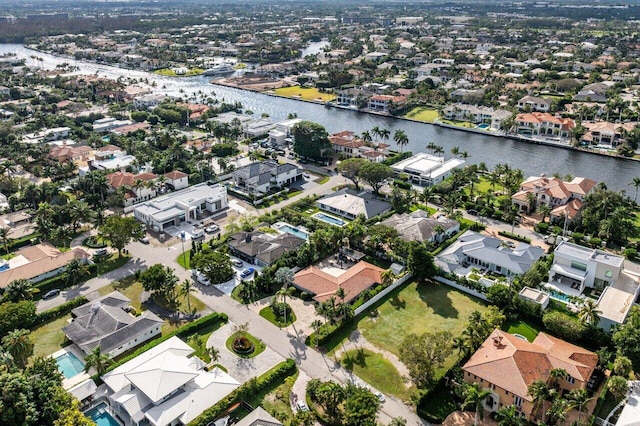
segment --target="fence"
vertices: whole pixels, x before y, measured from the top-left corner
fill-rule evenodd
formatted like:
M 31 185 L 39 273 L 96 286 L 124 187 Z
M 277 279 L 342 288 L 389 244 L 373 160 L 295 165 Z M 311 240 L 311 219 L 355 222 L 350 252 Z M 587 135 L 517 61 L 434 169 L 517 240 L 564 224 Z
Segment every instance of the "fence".
M 452 287 L 485 301 L 488 301 L 487 297 L 483 294 L 467 287 L 463 286 L 452 281 L 439 276 L 434 276 L 434 280 Z
M 402 277 L 388 287 L 354 310 L 354 315 L 357 316 L 368 308 L 376 303 L 384 297 L 404 283 L 413 276 L 411 273 L 408 273 Z

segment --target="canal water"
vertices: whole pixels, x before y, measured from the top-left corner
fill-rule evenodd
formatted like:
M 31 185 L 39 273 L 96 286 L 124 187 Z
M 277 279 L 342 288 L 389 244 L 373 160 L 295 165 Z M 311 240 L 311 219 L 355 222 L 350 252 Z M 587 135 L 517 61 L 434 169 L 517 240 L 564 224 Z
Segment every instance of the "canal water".
M 426 151 L 425 146 L 431 142 L 444 147 L 446 156 L 450 156 L 449 152 L 454 146 L 469 153 L 468 163 L 483 162 L 490 168 L 499 163 L 507 163 L 522 170 L 525 176 L 558 173 L 585 177 L 605 182 L 609 189 L 624 190 L 631 194 L 635 191 L 630 184 L 634 177 L 640 177 L 640 163 L 633 161 L 602 156 L 486 135 L 472 133 L 354 111 L 325 107 L 321 105 L 281 98 L 209 84 L 210 78 L 202 76 L 174 78 L 158 76 L 150 73 L 79 61 L 36 52 L 15 44 L 0 45 L 0 54 L 13 53 L 26 60 L 27 64 L 49 69 L 63 63 L 77 66 L 80 74 L 94 74 L 115 79 L 119 77 L 142 79 L 157 83 L 153 91 L 179 97 L 210 96 L 226 102 L 240 102 L 245 110 L 251 110 L 255 115 L 267 114 L 274 120 L 284 120 L 292 112 L 300 118 L 320 123 L 331 133 L 349 129 L 359 134 L 376 126 L 390 130 L 392 135 L 397 130 L 403 130 L 409 138 L 409 144 L 403 149 L 415 152 Z

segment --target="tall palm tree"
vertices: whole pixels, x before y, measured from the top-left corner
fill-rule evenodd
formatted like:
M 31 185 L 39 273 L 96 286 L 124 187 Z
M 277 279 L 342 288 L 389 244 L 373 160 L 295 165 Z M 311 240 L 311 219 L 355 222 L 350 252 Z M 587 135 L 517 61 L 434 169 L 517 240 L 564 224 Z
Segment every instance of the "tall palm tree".
M 634 177 L 632 181 L 629 185 L 633 185 L 635 187 L 635 191 L 634 202 L 638 201 L 637 200 L 638 193 L 640 186 L 640 177 Z
M 9 229 L 4 227 L 0 227 L 0 244 L 3 248 L 6 254 L 7 253 L 8 255 L 9 251 L 8 245 L 9 243 L 9 236 L 8 238 L 9 233 Z
M 76 284 L 82 276 L 88 274 L 88 270 L 85 264 L 81 260 L 77 259 L 72 259 L 67 265 L 64 273 L 66 278 L 66 282 L 68 286 L 72 286 Z
M 577 418 L 578 424 L 581 424 L 581 416 L 585 406 L 592 398 L 589 397 L 587 391 L 584 389 L 572 389 L 568 394 L 568 400 L 572 407 L 576 408 L 578 412 L 578 416 Z
M 183 297 L 186 297 L 188 310 L 189 314 L 191 314 L 192 313 L 190 301 L 191 295 L 195 290 L 193 283 L 193 281 L 188 279 L 185 279 L 182 284 L 179 291 L 179 295 Z
M 376 137 L 380 138 L 381 136 L 381 130 L 379 126 L 374 126 L 371 130 L 370 132 L 372 136 L 372 137 Z
M 542 420 L 544 424 L 546 417 L 546 407 L 545 407 L 547 399 L 551 397 L 553 393 L 552 391 L 544 381 L 540 380 L 536 380 L 528 386 L 528 394 L 532 397 L 533 401 L 534 407 L 542 407 Z
M 553 386 L 557 388 L 559 386 L 558 382 L 566 378 L 568 374 L 566 370 L 562 368 L 555 368 L 550 371 L 550 378 L 553 379 Z
M 519 414 L 515 405 L 507 405 L 509 406 L 504 406 L 497 410 L 495 418 L 498 422 L 498 426 L 524 426 L 527 420 Z
M 555 425 L 559 422 L 564 422 L 566 414 L 571 407 L 570 402 L 563 398 L 557 397 L 553 402 L 548 412 L 548 420 L 551 425 Z
M 552 209 L 549 205 L 545 204 L 541 204 L 538 208 L 538 210 L 542 215 L 542 223 L 544 223 L 546 219 L 550 214 L 552 210 Z
M 452 149 L 451 147 L 450 153 L 455 156 L 458 156 L 460 152 L 460 151 L 459 147 L 455 146 Z
M 390 137 L 391 131 L 385 128 L 381 128 L 379 132 L 380 137 L 385 141 L 388 141 Z
M 99 345 L 98 344 L 85 358 L 85 367 L 84 371 L 88 372 L 90 368 L 94 367 L 100 377 L 105 374 L 107 369 L 112 362 L 110 358 L 107 354 L 103 354 Z
M 396 130 L 394 134 L 394 138 L 393 138 L 396 143 L 400 148 L 400 152 L 402 153 L 403 151 L 403 147 L 409 143 L 409 139 L 405 132 L 401 130 Z
M 598 309 L 598 305 L 595 301 L 591 299 L 586 299 L 583 303 L 578 314 L 580 320 L 583 324 L 596 325 L 600 322 L 600 315 L 602 312 Z
M 465 388 L 464 394 L 464 398 L 463 407 L 472 407 L 475 411 L 474 426 L 477 426 L 478 422 L 483 416 L 483 407 L 482 405 L 484 401 L 492 392 L 488 389 L 483 389 L 476 383 Z
M 15 365 L 22 370 L 26 367 L 29 357 L 33 354 L 34 344 L 30 338 L 30 331 L 25 329 L 17 329 L 10 332 L 1 339 L 2 346 L 13 358 Z
M 207 352 L 212 362 L 217 362 L 220 358 L 221 353 L 219 349 L 215 347 L 212 346 L 212 347 L 207 348 Z
M 444 148 L 441 146 L 435 146 L 434 150 L 434 154 L 443 154 L 444 152 Z
M 283 302 L 286 306 L 286 297 L 289 293 L 289 287 L 293 283 L 293 279 L 294 273 L 292 269 L 287 267 L 282 267 L 277 270 L 274 278 L 277 283 L 281 285 L 281 289 L 278 293 L 283 296 Z M 287 323 L 286 314 L 287 310 L 285 305 L 284 314 L 285 312 L 285 324 Z
M 5 294 L 8 300 L 13 302 L 17 302 L 21 300 L 31 300 L 33 297 L 33 293 L 34 291 L 32 283 L 28 280 L 24 279 L 18 279 L 9 283 L 5 290 Z
M 311 323 L 311 327 L 315 330 L 315 337 L 316 335 L 315 341 L 315 345 L 316 349 L 318 348 L 319 336 L 319 329 L 322 325 L 322 321 L 317 319 Z
M 343 317 L 346 317 L 346 307 L 345 303 L 346 293 L 343 287 L 338 287 L 337 291 L 336 289 L 335 295 L 340 299 L 340 307 L 342 311 L 343 315 Z
M 372 136 L 370 132 L 368 131 L 363 131 L 361 135 L 361 138 L 364 143 L 365 141 L 365 144 L 368 144 L 372 142 Z

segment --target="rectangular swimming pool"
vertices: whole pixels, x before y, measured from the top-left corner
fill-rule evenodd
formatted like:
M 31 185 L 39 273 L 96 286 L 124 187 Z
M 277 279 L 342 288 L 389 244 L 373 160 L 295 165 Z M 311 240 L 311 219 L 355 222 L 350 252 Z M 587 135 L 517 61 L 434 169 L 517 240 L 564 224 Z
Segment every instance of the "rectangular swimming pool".
M 309 235 L 308 233 L 303 231 L 288 224 L 284 223 L 278 226 L 277 229 L 284 232 L 288 233 L 308 241 Z
M 346 223 L 344 220 L 326 214 L 321 212 L 315 213 L 312 217 L 324 222 L 337 226 L 343 227 Z
M 98 426 L 121 426 L 119 422 L 112 417 L 108 411 L 107 404 L 103 402 L 83 413 L 88 417 L 92 419 L 96 424 Z
M 85 367 L 83 363 L 72 353 L 67 352 L 55 358 L 58 365 L 58 369 L 62 372 L 63 376 L 67 379 L 71 378 L 83 372 Z

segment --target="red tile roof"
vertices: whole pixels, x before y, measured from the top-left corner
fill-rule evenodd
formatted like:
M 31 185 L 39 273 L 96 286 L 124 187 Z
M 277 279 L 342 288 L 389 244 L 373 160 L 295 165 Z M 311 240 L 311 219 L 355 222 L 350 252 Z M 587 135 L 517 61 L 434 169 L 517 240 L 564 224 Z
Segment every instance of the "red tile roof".
M 314 299 L 321 302 L 330 299 L 335 293 L 339 287 L 344 288 L 346 295 L 345 302 L 350 302 L 358 296 L 365 290 L 382 281 L 381 275 L 384 270 L 367 262 L 361 261 L 337 277 L 329 274 L 313 266 L 304 269 L 295 274 L 294 278 L 294 282 L 296 286 L 315 295 Z
M 180 179 L 188 176 L 187 174 L 180 171 L 175 170 L 170 172 L 164 174 L 164 175 L 167 179 L 174 180 Z
M 127 172 L 121 172 L 119 171 L 106 175 L 106 178 L 110 186 L 114 188 L 118 188 L 124 186 L 133 186 L 137 180 L 146 181 L 152 180 L 157 177 L 155 174 L 147 172 L 141 173 L 137 175 Z

